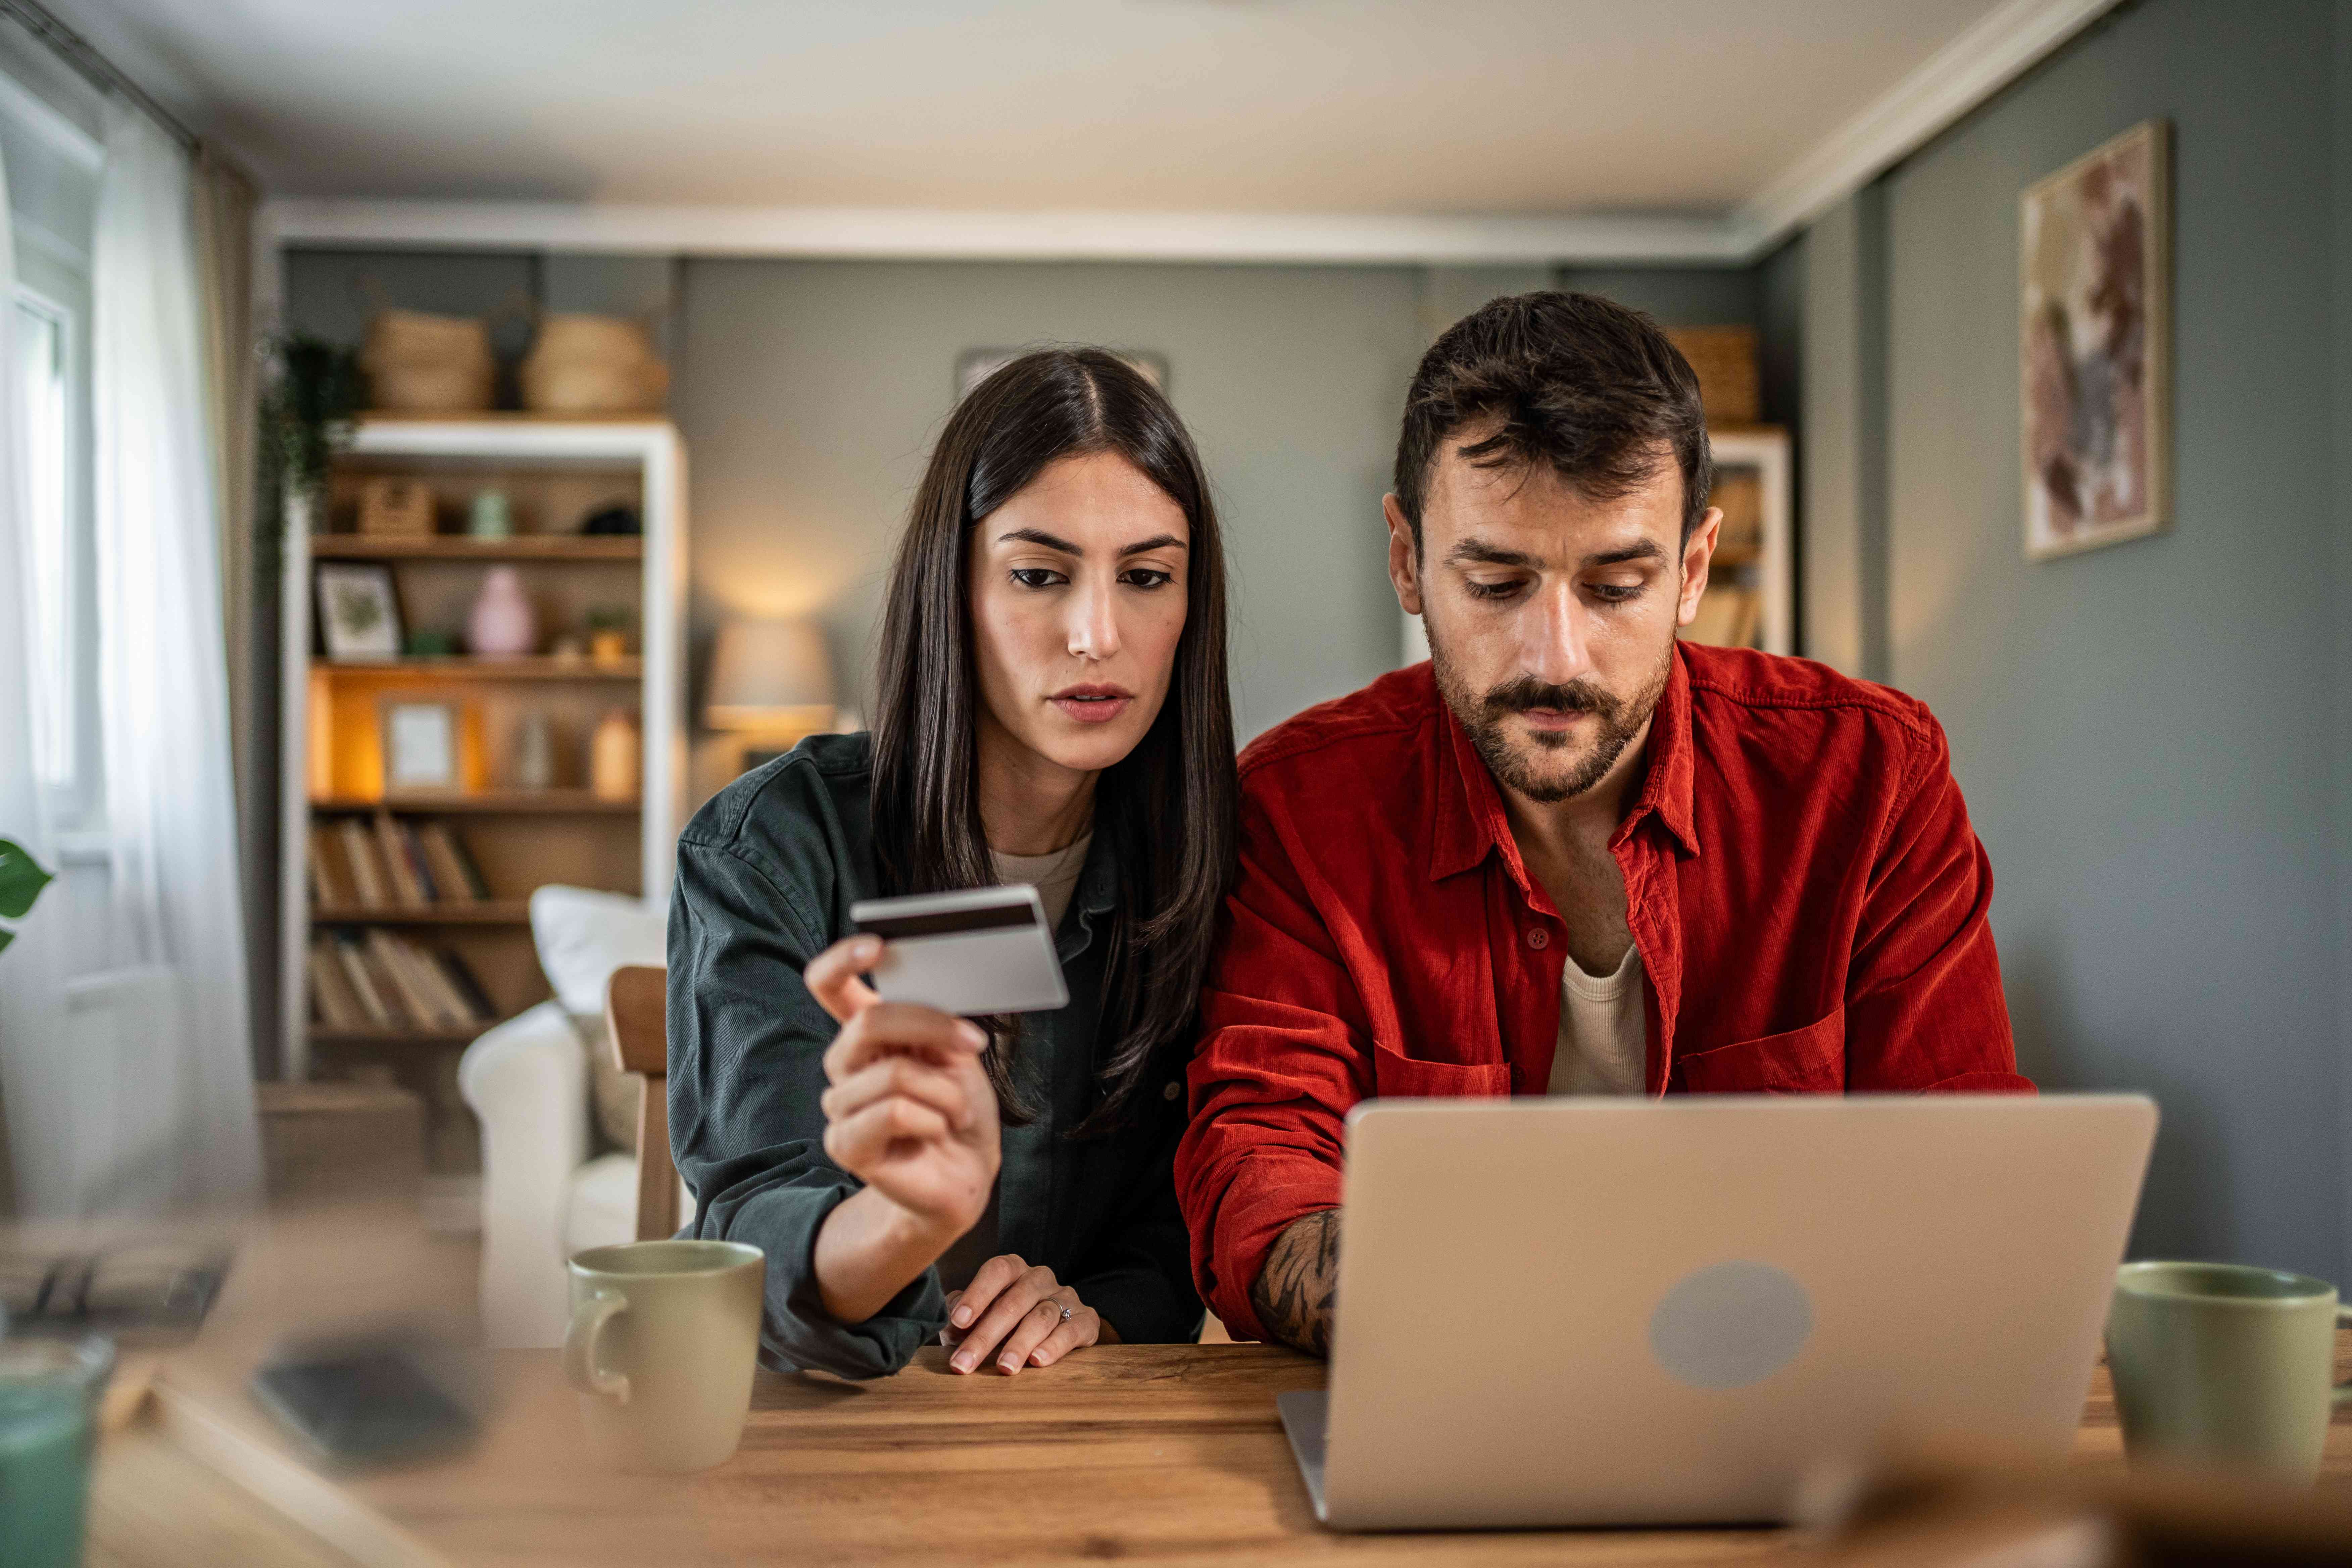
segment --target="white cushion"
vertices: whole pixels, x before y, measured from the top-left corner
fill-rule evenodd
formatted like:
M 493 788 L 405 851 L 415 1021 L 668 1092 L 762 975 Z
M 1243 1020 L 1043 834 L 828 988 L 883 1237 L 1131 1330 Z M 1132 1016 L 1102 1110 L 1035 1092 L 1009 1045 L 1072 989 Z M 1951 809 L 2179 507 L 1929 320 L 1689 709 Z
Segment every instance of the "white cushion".
M 634 964 L 665 966 L 667 909 L 631 896 L 550 883 L 535 889 L 530 899 L 530 923 L 541 965 L 563 1009 L 575 1016 L 603 1016 L 606 984 L 615 968 Z

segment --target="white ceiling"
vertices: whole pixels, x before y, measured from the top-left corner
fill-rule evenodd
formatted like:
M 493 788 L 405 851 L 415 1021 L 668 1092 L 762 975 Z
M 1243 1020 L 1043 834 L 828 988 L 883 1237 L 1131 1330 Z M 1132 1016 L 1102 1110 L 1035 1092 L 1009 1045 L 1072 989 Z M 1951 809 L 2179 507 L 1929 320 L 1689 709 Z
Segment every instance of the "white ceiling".
M 276 195 L 806 207 L 1415 215 L 1724 214 L 1755 196 L 2001 5 L 1997 0 L 47 0 L 179 112 L 241 153 Z

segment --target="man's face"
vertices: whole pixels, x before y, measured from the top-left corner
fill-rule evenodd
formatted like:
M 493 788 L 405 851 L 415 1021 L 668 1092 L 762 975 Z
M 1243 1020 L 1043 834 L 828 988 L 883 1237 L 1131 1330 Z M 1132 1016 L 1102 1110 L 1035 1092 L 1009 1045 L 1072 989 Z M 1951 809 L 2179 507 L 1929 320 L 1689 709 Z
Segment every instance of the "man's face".
M 1589 499 L 1549 467 L 1483 468 L 1462 459 L 1458 450 L 1492 434 L 1492 426 L 1458 431 L 1445 442 L 1428 486 L 1419 552 L 1395 496 L 1386 498 L 1391 575 L 1405 610 L 1423 616 L 1438 689 L 1499 783 L 1530 801 L 1554 804 L 1592 790 L 1643 737 L 1664 687 L 1675 634 L 1696 615 L 1721 514 L 1711 509 L 1686 545 L 1681 539 L 1683 491 L 1679 468 L 1664 447 L 1650 477 L 1635 489 L 1606 501 Z

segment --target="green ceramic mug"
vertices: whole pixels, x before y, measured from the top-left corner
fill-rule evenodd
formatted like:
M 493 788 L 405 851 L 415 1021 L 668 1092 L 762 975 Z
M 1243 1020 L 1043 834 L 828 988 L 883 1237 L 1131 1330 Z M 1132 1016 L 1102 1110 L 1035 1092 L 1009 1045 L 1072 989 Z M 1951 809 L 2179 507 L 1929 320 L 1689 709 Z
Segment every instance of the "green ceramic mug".
M 2339 1307 L 2336 1289 L 2318 1279 L 2284 1271 L 2226 1264 L 2139 1262 L 2120 1268 L 2106 1331 L 2108 1357 L 2126 1452 L 2131 1460 L 2197 1463 L 2257 1471 L 2308 1484 L 2316 1477 L 2332 1410 L 2352 1399 L 2352 1385 L 2331 1386 L 2337 1321 L 2352 1321 L 2352 1309 Z

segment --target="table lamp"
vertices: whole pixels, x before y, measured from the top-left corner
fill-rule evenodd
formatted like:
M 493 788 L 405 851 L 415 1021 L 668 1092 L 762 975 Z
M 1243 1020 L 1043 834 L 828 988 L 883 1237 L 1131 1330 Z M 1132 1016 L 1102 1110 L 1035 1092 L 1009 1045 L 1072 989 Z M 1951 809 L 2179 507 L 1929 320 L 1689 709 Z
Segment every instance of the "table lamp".
M 711 729 L 804 734 L 830 729 L 835 718 L 834 672 L 821 630 L 810 622 L 794 619 L 738 618 L 721 624 L 714 651 L 705 710 L 706 721 Z

